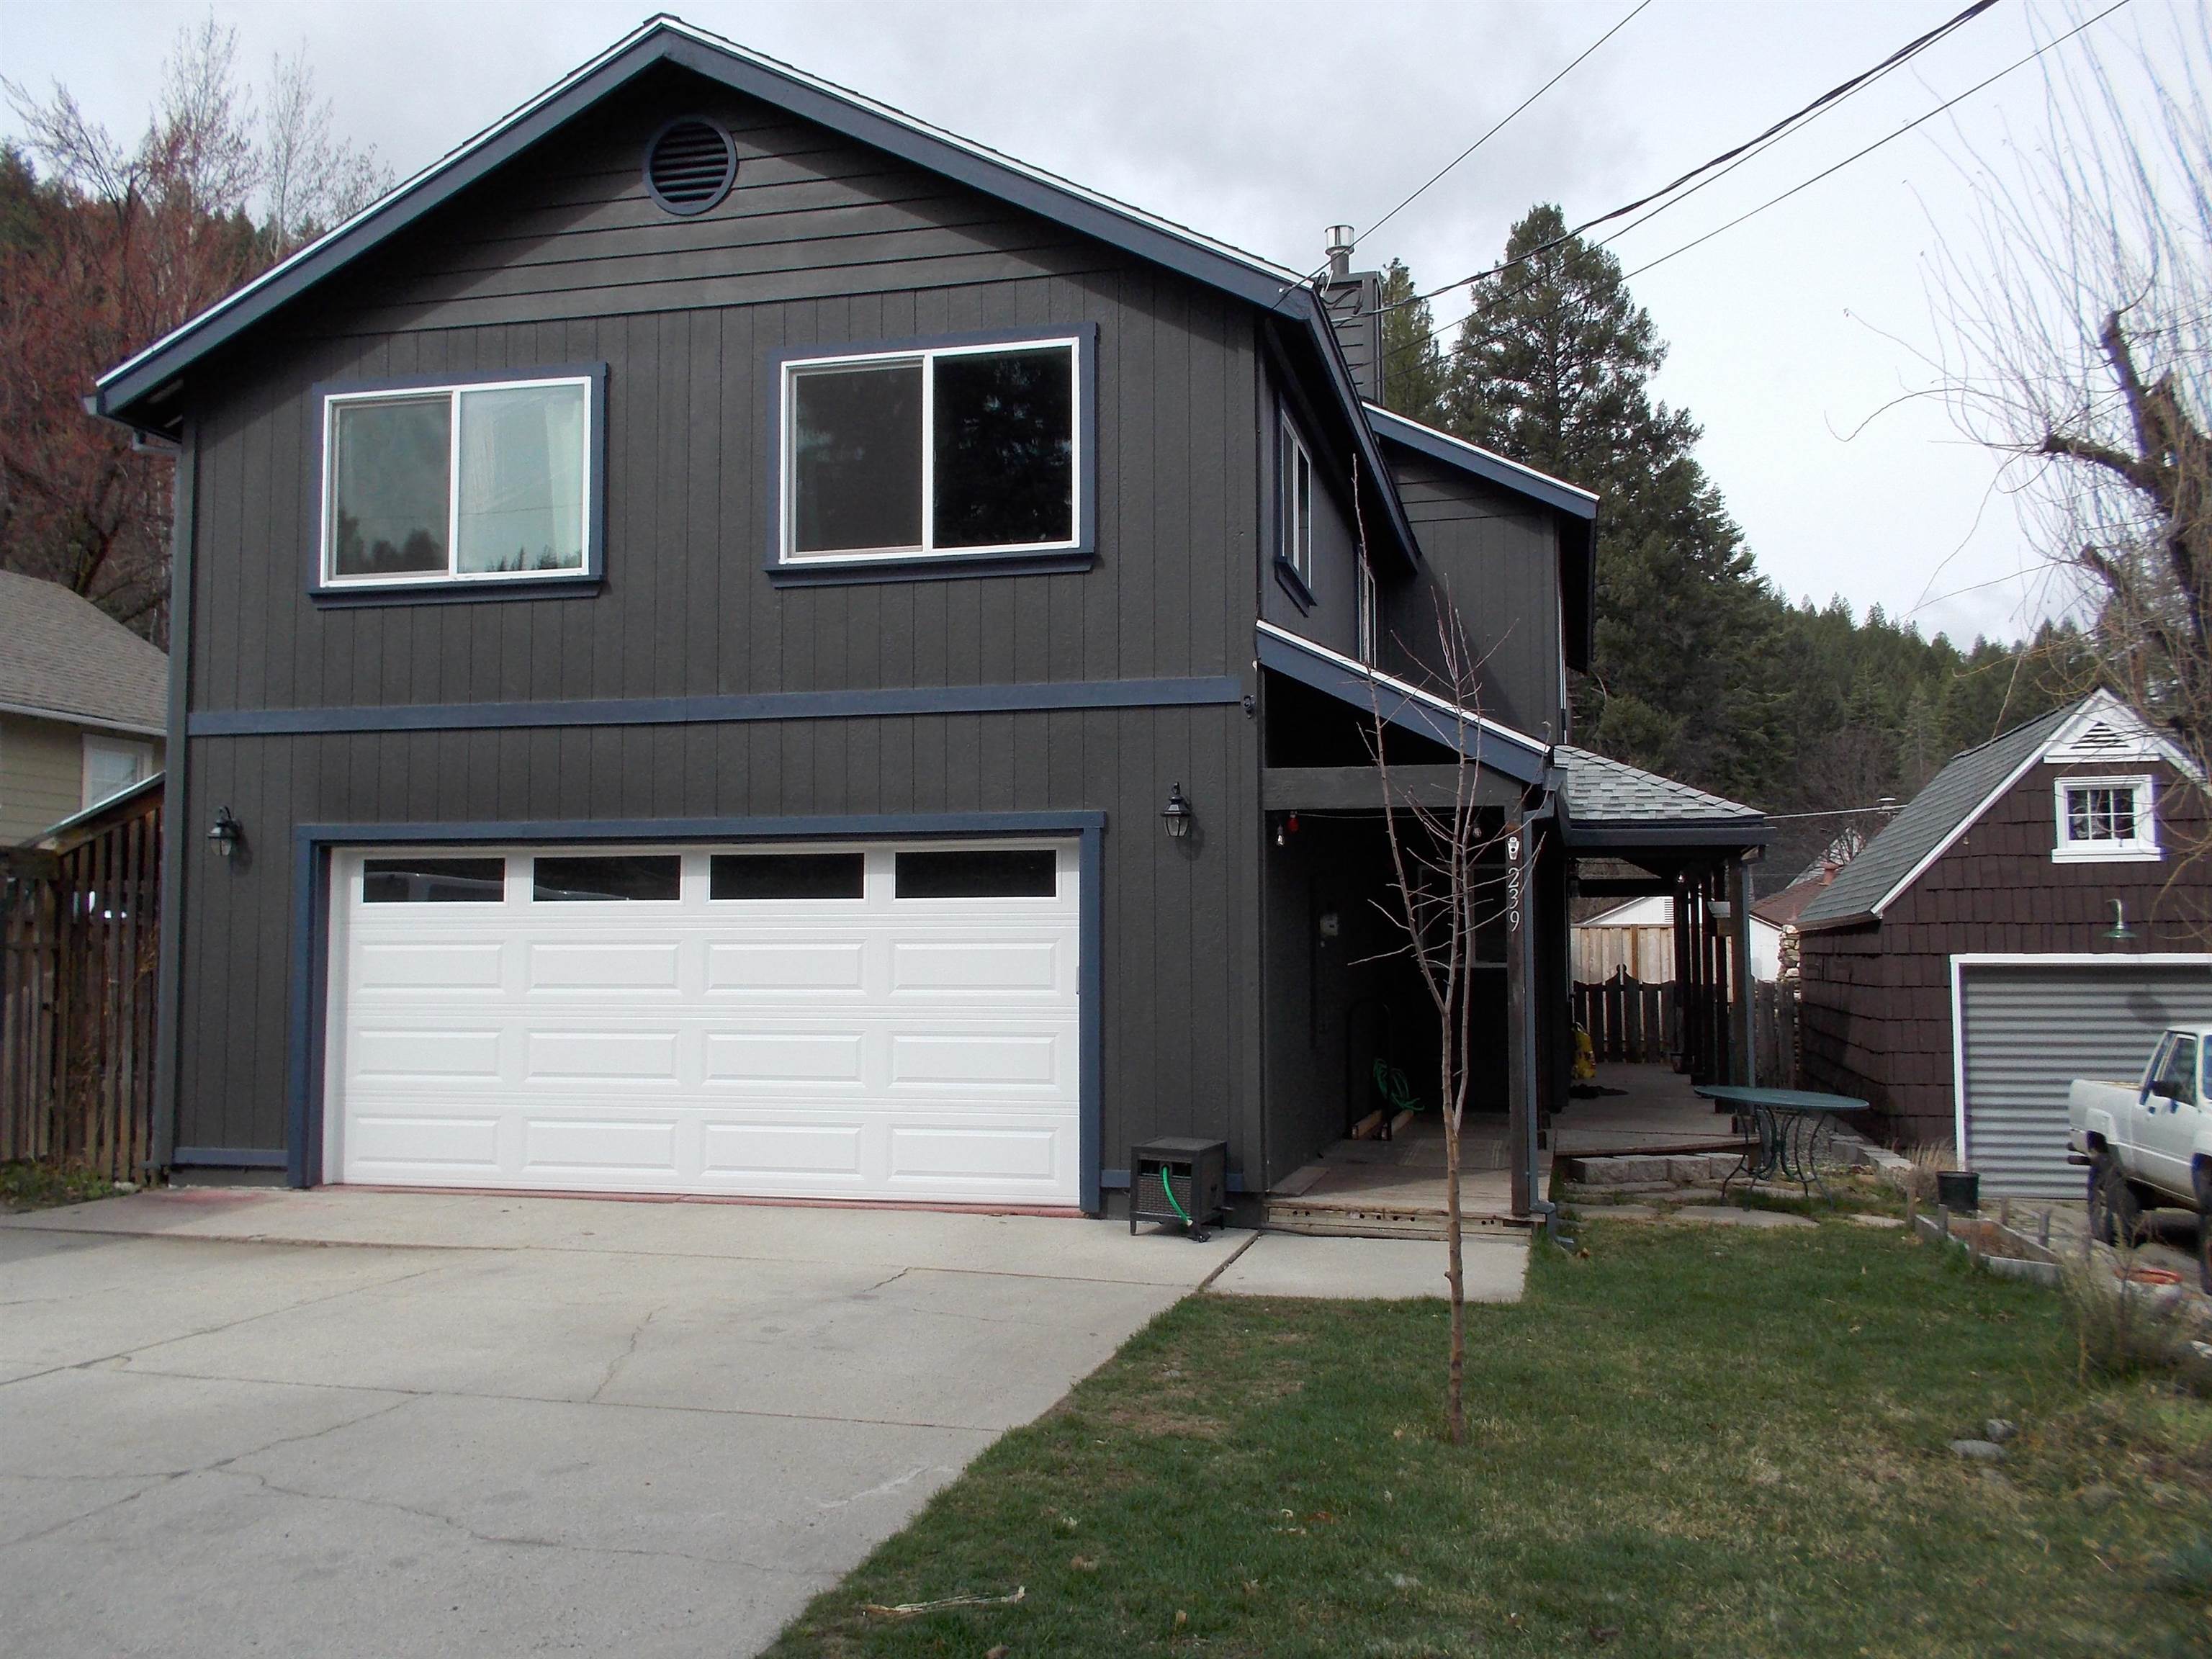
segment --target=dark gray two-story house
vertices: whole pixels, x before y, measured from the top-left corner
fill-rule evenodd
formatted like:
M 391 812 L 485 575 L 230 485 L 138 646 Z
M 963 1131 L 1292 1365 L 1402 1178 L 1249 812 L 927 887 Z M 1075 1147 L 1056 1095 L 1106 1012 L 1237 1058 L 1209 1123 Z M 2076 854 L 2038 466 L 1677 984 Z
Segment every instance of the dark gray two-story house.
M 1594 497 L 1382 410 L 1371 276 L 1304 277 L 1091 193 L 674 21 L 658 18 L 373 207 L 100 380 L 94 410 L 178 453 L 174 658 L 158 1114 L 162 1161 L 328 1182 L 1103 1209 L 1139 1139 L 1174 1133 L 1225 1139 L 1234 1188 L 1262 1191 L 1365 1111 L 1373 1054 L 1417 1055 L 1424 1010 L 1388 947 L 1372 731 L 1379 716 L 1407 790 L 1444 788 L 1464 754 L 1489 815 L 1498 902 L 1480 945 L 1486 1109 L 1534 1132 L 1565 1078 L 1566 886 L 1576 859 L 1623 860 L 1708 926 L 1764 831 L 1756 813 L 1568 749 L 1567 672 L 1589 659 Z M 1480 695 L 1439 694 L 1433 618 L 1450 601 L 1474 642 Z M 1727 1065 L 1721 1018 L 1700 1063 Z

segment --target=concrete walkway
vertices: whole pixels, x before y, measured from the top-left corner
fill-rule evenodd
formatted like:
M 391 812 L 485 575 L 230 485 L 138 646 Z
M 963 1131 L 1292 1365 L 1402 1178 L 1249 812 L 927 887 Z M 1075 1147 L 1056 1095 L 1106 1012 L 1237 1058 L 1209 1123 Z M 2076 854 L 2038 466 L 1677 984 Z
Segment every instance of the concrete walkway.
M 0 1221 L 0 1627 L 7 1650 L 52 1659 L 95 1655 L 750 1654 L 1001 1433 L 1040 1414 L 1149 1320 L 1226 1263 L 1251 1235 L 1224 1232 L 1206 1244 L 1083 1221 L 919 1212 L 353 1193 L 204 1191 L 141 1195 Z
M 1215 1292 L 1235 1295 L 1370 1299 L 1406 1299 L 1446 1295 L 1446 1248 L 1441 1241 L 1320 1237 L 1270 1233 L 1258 1237 L 1208 1287 Z M 1469 1302 L 1513 1303 L 1522 1299 L 1529 1250 L 1528 1235 L 1469 1234 L 1462 1242 L 1464 1293 Z

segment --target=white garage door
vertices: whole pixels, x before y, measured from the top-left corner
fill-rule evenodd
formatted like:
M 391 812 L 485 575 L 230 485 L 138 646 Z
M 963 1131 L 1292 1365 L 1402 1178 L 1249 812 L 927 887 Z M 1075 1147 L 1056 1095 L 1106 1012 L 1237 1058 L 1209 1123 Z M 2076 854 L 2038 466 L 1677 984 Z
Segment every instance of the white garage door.
M 2159 1036 L 2168 1025 L 2212 1022 L 2212 965 L 2201 957 L 2143 955 L 2087 960 L 2057 958 L 1962 959 L 1958 962 L 1957 1042 L 1963 1095 L 1957 1107 L 1969 1166 L 1981 1172 L 1984 1191 L 2024 1196 L 2075 1196 L 2082 1190 L 2082 1171 L 2067 1164 L 2067 1094 L 2075 1077 L 2130 1080 L 2139 1076 Z
M 1079 864 L 1073 845 L 991 844 L 341 852 L 334 857 L 325 1177 L 350 1183 L 1067 1205 L 1079 1201 Z

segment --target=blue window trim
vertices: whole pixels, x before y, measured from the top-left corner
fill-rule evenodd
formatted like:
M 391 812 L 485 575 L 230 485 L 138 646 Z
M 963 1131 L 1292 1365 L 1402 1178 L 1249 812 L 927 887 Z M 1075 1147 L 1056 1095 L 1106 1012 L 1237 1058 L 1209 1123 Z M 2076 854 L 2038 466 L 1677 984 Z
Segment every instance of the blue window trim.
M 301 1188 L 319 1184 L 322 1170 L 331 854 L 335 849 L 390 846 L 781 842 L 1006 836 L 1073 837 L 1078 841 L 1079 879 L 1079 1204 L 1086 1212 L 1100 1213 L 1103 1080 L 1103 839 L 1108 816 L 1101 811 L 1076 811 L 424 823 L 304 824 L 293 828 L 293 884 L 286 1091 L 288 1135 L 283 1154 L 288 1185 Z
M 1273 571 L 1277 580 L 1303 614 L 1310 614 L 1318 602 L 1305 581 L 1287 558 L 1278 553 L 1273 560 Z
M 313 386 L 307 404 L 308 495 L 315 515 L 309 544 L 308 595 L 317 606 L 343 607 L 485 601 L 554 597 L 591 597 L 603 588 L 605 517 L 608 365 L 602 362 L 544 366 L 526 365 L 491 371 L 327 381 Z M 327 509 L 325 455 L 330 398 L 449 388 L 465 389 L 523 381 L 579 379 L 586 380 L 589 433 L 586 459 L 587 478 L 585 561 L 580 569 L 556 574 L 493 580 L 446 577 L 384 583 L 329 582 L 324 575 L 324 542 Z
M 774 349 L 763 356 L 764 430 L 767 447 L 763 476 L 767 478 L 764 569 L 776 586 L 841 585 L 1088 570 L 1097 561 L 1098 325 L 1087 321 L 897 338 L 823 342 Z M 783 398 L 786 369 L 793 363 L 932 349 L 1054 343 L 1072 338 L 1075 342 L 1078 404 L 1077 515 L 1073 548 L 932 553 L 887 557 L 820 556 L 787 562 L 783 556 L 785 503 Z

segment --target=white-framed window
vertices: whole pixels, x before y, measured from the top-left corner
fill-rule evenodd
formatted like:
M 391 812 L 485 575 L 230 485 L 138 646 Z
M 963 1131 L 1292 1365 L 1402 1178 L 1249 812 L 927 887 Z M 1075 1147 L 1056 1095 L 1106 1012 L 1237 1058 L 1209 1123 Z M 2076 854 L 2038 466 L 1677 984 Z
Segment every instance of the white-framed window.
M 2106 861 L 2157 860 L 2161 855 L 2156 833 L 2154 781 L 2148 775 L 2064 776 L 2054 783 L 2057 834 L 2053 856 L 2055 861 Z
M 1356 620 L 1357 649 L 1359 661 L 1369 667 L 1376 666 L 1379 641 L 1378 593 L 1372 567 L 1364 556 L 1358 557 L 1357 616 Z
M 82 739 L 82 808 L 88 811 L 145 781 L 152 773 L 153 746 L 150 742 L 86 733 Z
M 776 557 L 785 566 L 1074 552 L 1082 546 L 1087 449 L 1081 336 L 1046 336 L 785 360 L 780 389 L 781 506 Z
M 1310 592 L 1312 581 L 1312 465 L 1309 450 L 1292 422 L 1286 414 L 1281 418 L 1277 526 L 1278 555 Z
M 595 385 L 592 375 L 561 374 L 541 378 L 330 392 L 324 393 L 321 583 L 327 589 L 526 581 L 593 575 L 597 569 L 593 471 L 597 453 Z

